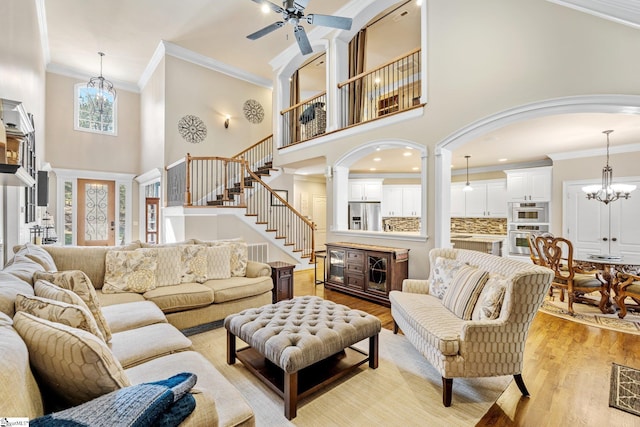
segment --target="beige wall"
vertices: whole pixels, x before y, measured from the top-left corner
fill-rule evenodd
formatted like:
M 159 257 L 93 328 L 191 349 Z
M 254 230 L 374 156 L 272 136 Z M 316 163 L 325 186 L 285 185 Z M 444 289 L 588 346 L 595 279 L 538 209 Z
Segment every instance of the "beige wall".
M 45 159 L 55 168 L 86 170 L 106 172 L 131 173 L 136 174 L 140 173 L 140 95 L 117 88 L 117 136 L 113 136 L 74 130 L 74 86 L 85 81 L 47 72 L 46 105 L 47 122 L 46 133 L 47 144 Z
M 168 55 L 165 59 L 165 162 L 169 164 L 184 157 L 189 153 L 193 156 L 214 156 L 231 157 L 271 134 L 271 90 L 228 76 Z M 207 135 L 204 141 L 198 144 L 189 143 L 179 135 L 177 123 L 184 115 L 195 115 L 202 119 L 207 128 Z M 243 103 L 249 99 L 256 99 L 265 109 L 265 119 L 259 124 L 252 124 L 243 117 Z M 223 124 L 227 113 L 231 116 L 229 129 L 225 129 Z
M 163 58 L 144 88 L 143 89 L 140 96 L 140 117 L 141 121 L 140 125 L 141 135 L 140 137 L 142 154 L 140 160 L 141 164 L 140 171 L 143 173 L 155 168 L 162 168 L 168 164 L 164 159 L 165 119 L 165 61 Z

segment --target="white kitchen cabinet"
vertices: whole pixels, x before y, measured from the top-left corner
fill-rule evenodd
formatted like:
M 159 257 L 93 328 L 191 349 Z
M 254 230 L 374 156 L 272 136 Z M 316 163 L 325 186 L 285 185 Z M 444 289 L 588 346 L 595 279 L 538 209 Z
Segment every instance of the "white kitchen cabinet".
M 382 201 L 382 180 L 377 181 L 365 180 L 367 181 L 359 180 L 349 180 L 349 201 Z
M 421 217 L 421 186 L 417 185 L 409 185 L 405 186 L 399 185 L 383 185 L 382 213 L 383 217 Z
M 515 170 L 505 170 L 507 177 L 507 187 L 508 201 L 513 202 L 546 202 L 551 201 L 551 167 L 541 167 L 539 168 L 531 168 Z
M 593 200 L 588 200 L 581 189 L 585 184 L 573 184 L 567 186 L 564 201 L 563 235 L 574 244 L 574 257 L 585 257 L 591 254 L 622 255 L 640 255 L 640 229 L 637 225 L 637 219 L 640 212 L 640 195 L 632 193 L 630 199 L 622 199 L 606 204 Z M 640 181 L 615 179 L 615 183 L 625 183 L 637 185 L 640 189 Z
M 475 217 L 506 218 L 508 210 L 506 188 L 506 180 L 500 179 L 498 180 L 489 180 L 472 182 L 473 191 L 463 192 L 464 184 L 458 183 L 451 185 L 451 217 Z

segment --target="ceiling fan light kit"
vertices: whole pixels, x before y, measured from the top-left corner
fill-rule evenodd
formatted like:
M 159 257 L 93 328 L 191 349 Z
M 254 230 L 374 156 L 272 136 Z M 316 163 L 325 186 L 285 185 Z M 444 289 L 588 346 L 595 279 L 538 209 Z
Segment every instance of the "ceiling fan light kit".
M 313 51 L 304 27 L 300 23 L 305 20 L 308 24 L 317 25 L 345 30 L 350 30 L 352 25 L 352 19 L 345 17 L 317 14 L 310 14 L 305 16 L 304 12 L 309 0 L 284 0 L 282 7 L 267 0 L 251 0 L 257 3 L 269 7 L 272 11 L 282 14 L 282 21 L 278 21 L 263 28 L 247 36 L 249 40 L 256 40 L 282 27 L 287 23 L 293 25 L 294 36 L 303 55 L 309 54 Z

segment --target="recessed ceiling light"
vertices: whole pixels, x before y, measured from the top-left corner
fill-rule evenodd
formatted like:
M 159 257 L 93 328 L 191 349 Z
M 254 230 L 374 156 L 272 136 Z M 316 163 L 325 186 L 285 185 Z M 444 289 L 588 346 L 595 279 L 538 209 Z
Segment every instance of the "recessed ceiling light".
M 375 169 L 377 168 L 371 168 L 368 170 L 373 171 L 377 170 Z
M 412 170 L 416 171 L 420 169 L 419 167 L 413 167 Z
M 378 147 L 377 146 L 376 151 L 381 151 L 381 149 L 382 148 Z
M 376 162 L 382 161 L 381 160 L 381 158 L 377 157 L 372 160 Z
M 502 158 L 497 160 L 500 162 L 504 162 L 508 160 L 507 158 Z
M 269 13 L 270 9 L 268 5 L 267 4 L 263 4 L 261 8 L 261 11 L 265 14 Z
M 413 150 L 413 147 L 408 146 L 404 147 L 408 150 Z
M 404 151 L 403 156 L 407 157 L 412 156 L 413 153 L 409 152 L 405 152 Z
M 422 4 L 422 0 L 416 0 L 416 4 L 417 6 L 421 6 Z

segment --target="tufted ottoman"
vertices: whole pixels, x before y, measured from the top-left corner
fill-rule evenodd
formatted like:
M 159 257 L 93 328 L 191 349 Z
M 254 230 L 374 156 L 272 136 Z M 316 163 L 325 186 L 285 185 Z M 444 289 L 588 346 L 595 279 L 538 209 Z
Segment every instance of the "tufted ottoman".
M 356 310 L 313 296 L 305 296 L 243 311 L 227 317 L 224 322 L 227 333 L 227 364 L 233 364 L 237 358 L 254 374 L 284 399 L 284 410 L 286 418 L 290 420 L 296 416 L 298 399 L 310 394 L 368 361 L 371 368 L 378 368 L 378 335 L 381 329 L 381 324 L 378 318 L 360 310 Z M 369 337 L 369 354 L 365 353 L 350 346 Z M 248 347 L 236 350 L 236 336 L 246 343 Z

